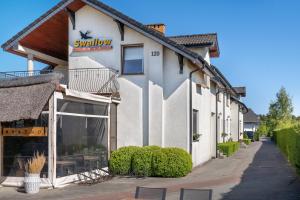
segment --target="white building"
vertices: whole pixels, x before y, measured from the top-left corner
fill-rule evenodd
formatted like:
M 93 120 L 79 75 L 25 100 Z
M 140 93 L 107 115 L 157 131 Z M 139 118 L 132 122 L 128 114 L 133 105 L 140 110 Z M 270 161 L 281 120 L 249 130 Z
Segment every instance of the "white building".
M 112 97 L 111 114 L 117 117 L 110 120 L 107 140 L 109 152 L 123 146 L 135 145 L 137 146 L 156 145 L 164 147 L 180 147 L 191 153 L 193 158 L 194 166 L 202 164 L 217 155 L 216 149 L 217 143 L 226 141 L 230 138 L 236 141 L 240 140 L 243 121 L 243 112 L 248 109 L 239 99 L 246 94 L 241 93 L 231 86 L 229 82 L 216 67 L 210 64 L 212 58 L 219 57 L 219 48 L 216 34 L 208 34 L 190 35 L 169 37 L 165 36 L 165 26 L 161 24 L 144 25 L 106 5 L 94 0 L 63 0 L 58 4 L 3 45 L 4 50 L 28 58 L 28 75 L 31 76 L 41 72 L 34 71 L 33 60 L 49 64 L 48 70 L 62 72 L 65 76 L 63 82 L 68 89 Z
M 260 123 L 260 119 L 258 115 L 251 109 L 249 107 L 249 111 L 244 115 L 244 132 L 252 132 L 249 134 L 256 132 L 258 128 Z

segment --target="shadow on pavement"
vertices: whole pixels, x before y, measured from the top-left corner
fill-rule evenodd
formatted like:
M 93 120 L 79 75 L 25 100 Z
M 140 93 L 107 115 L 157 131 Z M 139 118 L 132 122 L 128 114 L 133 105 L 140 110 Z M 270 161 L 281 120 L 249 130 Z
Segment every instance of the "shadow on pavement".
M 241 182 L 236 186 L 232 188 L 230 192 L 222 195 L 223 200 L 282 200 L 300 200 L 300 178 L 295 173 L 292 167 L 289 165 L 284 157 L 275 145 L 274 143 L 267 139 L 265 139 L 262 145 L 254 157 L 253 161 L 245 171 L 241 178 Z

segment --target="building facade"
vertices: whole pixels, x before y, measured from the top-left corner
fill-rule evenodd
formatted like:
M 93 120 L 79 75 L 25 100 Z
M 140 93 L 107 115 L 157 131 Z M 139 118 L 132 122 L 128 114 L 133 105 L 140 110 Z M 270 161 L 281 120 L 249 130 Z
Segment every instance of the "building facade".
M 244 132 L 251 132 L 252 134 L 256 132 L 259 126 L 260 122 L 259 114 L 258 116 L 252 109 L 248 109 L 250 110 L 245 114 L 244 119 Z
M 43 72 L 55 72 L 64 74 L 64 80 L 61 85 L 72 91 L 77 91 L 109 97 L 114 100 L 115 118 L 111 120 L 107 138 L 111 151 L 121 147 L 133 145 L 138 146 L 156 145 L 164 147 L 180 147 L 192 154 L 194 166 L 200 165 L 217 156 L 217 144 L 231 139 L 237 142 L 242 136 L 243 114 L 248 108 L 240 101 L 245 94 L 232 86 L 217 68 L 211 64 L 211 59 L 219 56 L 217 34 L 206 34 L 175 36 L 169 37 L 165 35 L 165 26 L 161 24 L 144 25 L 106 5 L 94 0 L 64 0 L 1 46 L 4 50 L 26 57 L 28 61 L 28 76 L 35 75 L 33 60 L 42 62 L 50 65 Z M 1 135 L 1 139 L 5 141 L 5 137 Z

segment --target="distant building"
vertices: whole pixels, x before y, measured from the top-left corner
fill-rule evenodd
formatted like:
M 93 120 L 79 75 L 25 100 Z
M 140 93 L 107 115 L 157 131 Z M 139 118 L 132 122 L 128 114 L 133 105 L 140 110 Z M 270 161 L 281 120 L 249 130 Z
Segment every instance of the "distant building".
M 244 114 L 244 132 L 255 132 L 258 128 L 260 121 L 259 115 L 256 114 L 253 110 L 249 108 L 249 109 L 248 113 Z

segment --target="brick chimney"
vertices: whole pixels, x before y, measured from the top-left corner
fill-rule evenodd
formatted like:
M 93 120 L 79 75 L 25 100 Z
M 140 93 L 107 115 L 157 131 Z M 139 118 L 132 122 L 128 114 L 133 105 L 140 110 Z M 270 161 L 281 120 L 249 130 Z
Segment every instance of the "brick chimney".
M 165 24 L 161 23 L 156 23 L 158 24 L 150 24 L 146 25 L 146 26 L 155 30 L 163 34 L 165 34 L 165 30 L 166 28 Z

